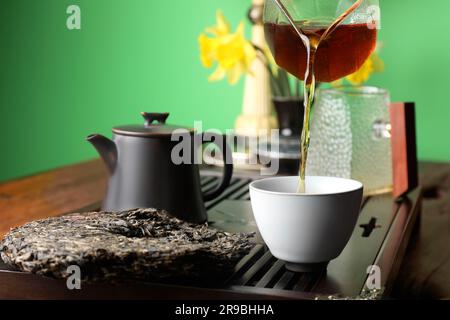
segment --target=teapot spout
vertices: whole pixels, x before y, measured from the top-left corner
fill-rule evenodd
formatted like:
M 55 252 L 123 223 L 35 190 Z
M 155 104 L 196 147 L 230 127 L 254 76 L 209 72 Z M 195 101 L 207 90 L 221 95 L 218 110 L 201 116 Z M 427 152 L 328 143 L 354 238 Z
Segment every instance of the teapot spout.
M 86 140 L 92 144 L 98 152 L 105 163 L 110 173 L 114 173 L 116 166 L 118 158 L 118 154 L 117 149 L 115 142 L 99 134 L 94 134 L 87 137 Z

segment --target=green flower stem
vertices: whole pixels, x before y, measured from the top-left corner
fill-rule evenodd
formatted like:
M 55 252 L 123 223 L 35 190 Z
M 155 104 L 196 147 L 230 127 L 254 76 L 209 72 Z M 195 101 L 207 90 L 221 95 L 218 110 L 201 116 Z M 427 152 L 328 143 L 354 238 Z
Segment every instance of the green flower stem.
M 255 49 L 260 55 L 258 56 L 262 61 L 266 67 L 269 72 L 272 91 L 274 96 L 287 97 L 293 97 L 294 95 L 291 90 L 288 75 L 286 71 L 282 69 L 278 69 L 277 75 L 275 73 L 268 62 L 269 60 L 267 56 L 265 51 L 256 45 L 252 45 Z

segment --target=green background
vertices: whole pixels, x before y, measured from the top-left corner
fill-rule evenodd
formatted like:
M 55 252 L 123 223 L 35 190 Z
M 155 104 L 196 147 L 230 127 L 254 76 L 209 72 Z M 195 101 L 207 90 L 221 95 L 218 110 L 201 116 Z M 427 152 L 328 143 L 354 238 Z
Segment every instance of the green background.
M 96 132 L 109 135 L 111 127 L 118 124 L 141 122 L 139 111 L 171 111 L 171 123 L 193 125 L 194 120 L 204 120 L 204 128 L 232 128 L 241 108 L 243 81 L 231 88 L 226 82 L 211 84 L 206 81 L 211 71 L 203 69 L 199 61 L 197 38 L 204 27 L 215 24 L 215 10 L 221 8 L 234 27 L 245 17 L 250 1 L 238 0 L 116 0 L 0 0 L 0 151 L 0 181 L 95 157 L 97 153 L 83 140 L 88 134 Z M 387 71 L 372 78 L 370 84 L 386 87 L 391 91 L 393 101 L 413 101 L 417 103 L 419 158 L 430 160 L 450 160 L 450 108 L 446 107 L 450 99 L 450 0 L 421 1 L 417 0 L 382 0 L 382 28 L 379 39 L 385 44 L 382 53 Z M 66 7 L 74 3 L 81 7 L 82 29 L 70 31 L 66 28 Z M 169 13 L 175 20 L 170 24 Z

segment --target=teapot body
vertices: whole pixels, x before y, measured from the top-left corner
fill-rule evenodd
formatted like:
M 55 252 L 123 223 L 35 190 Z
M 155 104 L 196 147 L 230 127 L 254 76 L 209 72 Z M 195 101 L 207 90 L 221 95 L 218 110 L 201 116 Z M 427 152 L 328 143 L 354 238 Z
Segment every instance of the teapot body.
M 208 220 L 202 194 L 199 170 L 198 164 L 192 163 L 175 164 L 172 158 L 172 150 L 180 142 L 167 139 L 148 137 L 136 137 L 116 134 L 113 138 L 117 148 L 117 161 L 116 166 L 109 179 L 107 192 L 102 209 L 106 211 L 120 211 L 138 208 L 156 208 L 166 210 L 178 218 L 195 223 L 202 223 Z M 194 151 L 193 135 L 189 135 L 186 139 L 191 139 L 190 150 L 192 155 Z

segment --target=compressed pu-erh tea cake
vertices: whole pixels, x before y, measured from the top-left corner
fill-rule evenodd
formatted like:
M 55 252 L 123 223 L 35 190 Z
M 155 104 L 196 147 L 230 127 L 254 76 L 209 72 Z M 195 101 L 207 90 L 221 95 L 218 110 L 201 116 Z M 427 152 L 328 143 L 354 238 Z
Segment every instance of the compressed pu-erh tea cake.
M 113 213 L 107 212 L 97 212 L 74 214 L 32 222 L 11 230 L 0 243 L 1 257 L 5 263 L 20 270 L 56 278 L 65 278 L 69 276 L 67 268 L 72 265 L 80 266 L 82 280 L 87 281 L 112 281 L 127 279 L 149 281 L 206 281 L 223 279 L 231 273 L 235 264 L 254 246 L 252 234 L 231 234 L 211 228 L 206 224 L 196 225 L 184 222 L 171 216 L 167 212 L 153 209 L 138 209 L 129 211 Z

